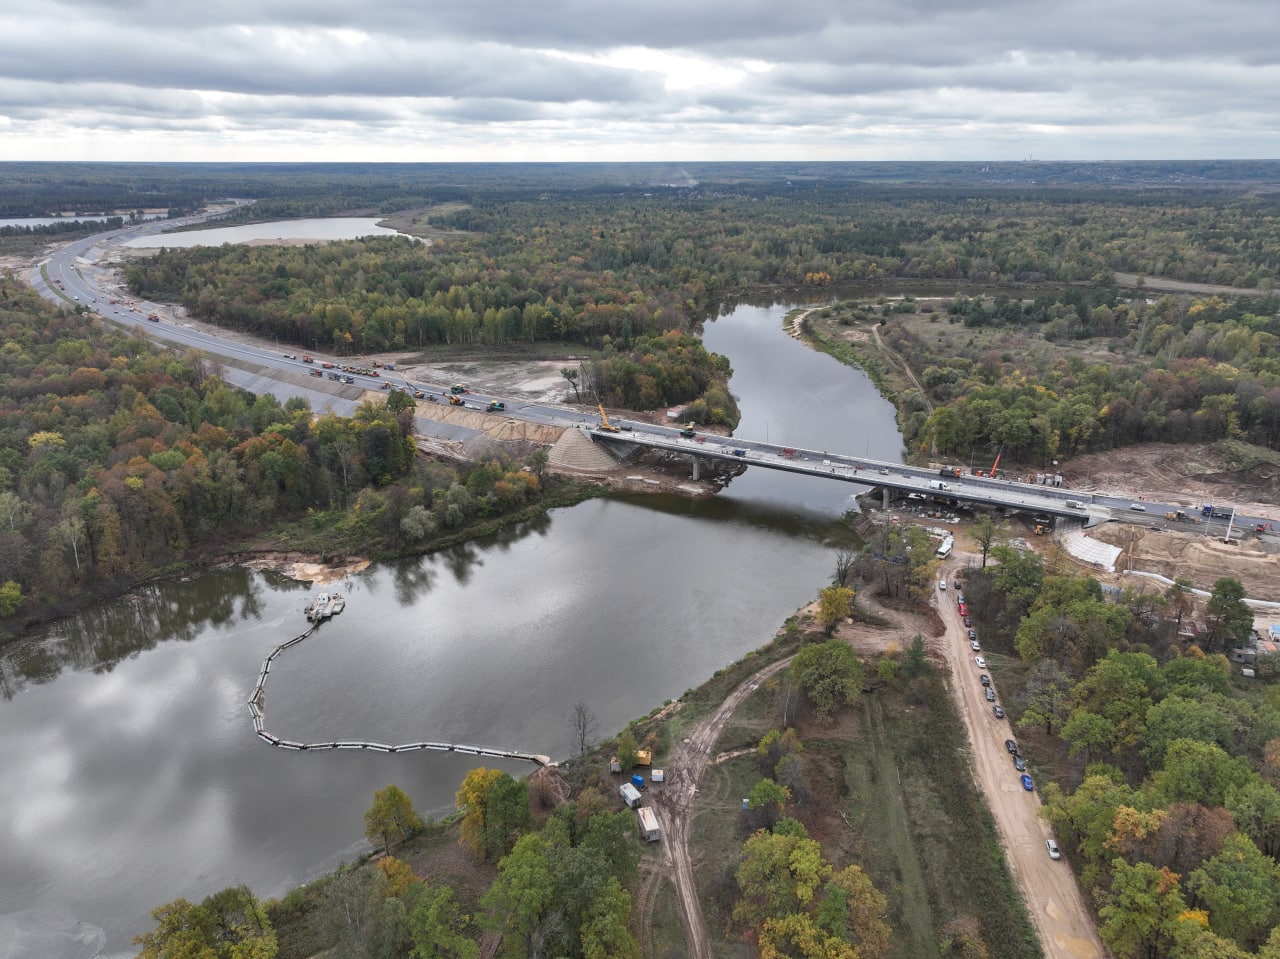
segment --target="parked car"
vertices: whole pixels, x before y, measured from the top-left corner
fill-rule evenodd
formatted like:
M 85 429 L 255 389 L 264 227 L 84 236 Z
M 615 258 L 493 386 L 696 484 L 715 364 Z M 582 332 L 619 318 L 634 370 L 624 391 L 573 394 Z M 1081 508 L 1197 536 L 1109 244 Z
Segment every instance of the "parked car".
M 1020 780 L 1023 788 L 1027 791 L 1034 791 L 1034 784 L 1031 776 L 1025 773 L 1021 775 Z
M 966 601 L 963 594 L 959 593 L 956 598 L 958 605 L 963 605 Z
M 1012 758 L 1016 769 L 1019 772 L 1025 772 L 1027 767 L 1024 759 L 1019 755 L 1014 754 Z
M 970 628 L 968 631 L 968 637 L 970 641 L 976 641 L 977 639 L 976 633 L 974 629 Z
M 991 687 L 991 681 L 989 676 L 985 674 L 980 674 L 980 682 L 982 686 L 987 687 Z
M 1007 738 L 1005 742 L 1005 747 L 1010 754 L 1017 754 L 1019 751 L 1016 741 Z
M 971 627 L 971 618 L 967 615 L 963 617 L 963 623 L 965 627 Z
M 985 669 L 987 665 L 985 659 L 981 656 L 975 657 L 975 662 L 978 668 Z
M 995 691 L 988 686 L 984 691 L 986 698 L 988 702 L 994 702 L 996 698 Z
M 1003 719 L 1005 714 L 1003 708 L 999 705 L 993 705 L 993 713 L 996 719 Z
M 974 640 L 970 640 L 971 649 L 976 652 L 981 652 L 981 647 L 978 641 Z
M 1045 841 L 1049 857 L 1053 860 L 1059 860 L 1061 857 L 1061 853 L 1059 848 L 1054 839 L 1050 838 Z
M 947 590 L 947 583 L 944 579 L 938 582 L 938 588 L 941 592 Z

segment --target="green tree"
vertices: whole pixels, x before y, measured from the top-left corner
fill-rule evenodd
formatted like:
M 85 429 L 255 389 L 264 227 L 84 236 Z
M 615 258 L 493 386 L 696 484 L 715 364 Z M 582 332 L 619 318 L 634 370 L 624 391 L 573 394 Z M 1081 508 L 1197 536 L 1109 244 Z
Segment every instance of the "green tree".
M 1211 650 L 1229 648 L 1246 644 L 1251 636 L 1253 627 L 1253 614 L 1244 600 L 1245 592 L 1243 585 L 1240 581 L 1231 577 L 1223 577 L 1214 582 L 1207 605 L 1206 624 L 1208 628 L 1207 644 Z
M 833 586 L 822 589 L 819 593 L 819 607 L 817 617 L 818 622 L 826 635 L 831 636 L 839 622 L 850 615 L 854 595 L 853 590 L 843 586 Z
M 1060 727 L 1070 716 L 1073 682 L 1054 659 L 1041 659 L 1033 664 L 1027 675 L 1025 708 L 1018 722 L 1019 729 L 1029 729 L 1043 726 L 1047 735 L 1053 735 L 1055 726 Z
M 1218 746 L 1187 739 L 1173 740 L 1166 750 L 1164 768 L 1153 777 L 1153 790 L 1167 802 L 1198 803 L 1209 806 L 1222 806 L 1229 791 L 1244 786 L 1253 775 L 1246 759 L 1231 756 Z
M 1280 856 L 1280 791 L 1259 776 L 1226 793 L 1225 805 L 1241 832 L 1248 836 L 1261 851 L 1274 859 Z
M 470 771 L 464 779 L 455 797 L 456 805 L 463 815 L 460 831 L 460 843 L 469 847 L 474 854 L 495 862 L 505 855 L 520 834 L 533 825 L 527 782 L 517 780 L 501 770 L 478 768 Z
M 1280 919 L 1280 868 L 1275 861 L 1265 855 L 1245 836 L 1237 834 L 1228 838 L 1221 853 L 1187 877 L 1187 885 L 1197 902 L 1207 908 L 1211 927 L 1216 934 L 1232 939 L 1247 949 L 1256 949 Z
M 755 828 L 771 829 L 783 815 L 785 808 L 791 797 L 787 789 L 768 778 L 760 779 L 748 793 L 748 809 L 746 813 Z
M 454 899 L 453 891 L 444 885 L 425 888 L 410 914 L 409 923 L 413 944 L 413 959 L 478 959 L 479 947 L 469 931 L 470 923 Z
M 0 618 L 11 616 L 18 610 L 23 598 L 20 583 L 10 580 L 0 586 Z
M 1185 911 L 1186 907 L 1176 874 L 1145 863 L 1130 865 L 1122 860 L 1115 860 L 1111 887 L 1099 912 L 1102 921 L 1099 931 L 1104 943 L 1121 959 L 1151 959 L 1167 955 L 1172 944 L 1179 916 Z
M 552 873 L 547 857 L 547 844 L 538 834 L 528 834 L 517 840 L 512 852 L 498 864 L 498 877 L 482 898 L 481 904 L 488 912 L 490 925 L 504 933 L 509 944 L 508 953 L 514 956 L 529 956 L 534 954 L 533 943 L 554 901 L 555 889 Z
M 400 788 L 394 785 L 389 785 L 375 792 L 373 804 L 365 813 L 365 836 L 372 843 L 381 844 L 385 852 L 389 854 L 392 840 L 403 841 L 424 828 L 424 823 L 415 811 L 409 798 Z
M 820 644 L 811 644 L 802 648 L 793 659 L 791 668 L 796 680 L 813 705 L 817 716 L 823 723 L 832 721 L 836 710 L 855 701 L 860 691 L 863 677 L 863 668 L 861 662 L 848 644 L 837 640 L 830 640 Z
M 982 570 L 986 571 L 989 555 L 996 542 L 1001 528 L 990 513 L 982 512 L 976 518 L 971 529 L 971 533 L 982 555 Z

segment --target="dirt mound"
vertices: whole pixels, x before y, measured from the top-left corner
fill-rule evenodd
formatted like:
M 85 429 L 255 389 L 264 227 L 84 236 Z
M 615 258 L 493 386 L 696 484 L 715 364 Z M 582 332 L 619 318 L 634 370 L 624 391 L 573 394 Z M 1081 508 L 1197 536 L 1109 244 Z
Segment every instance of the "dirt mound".
M 1075 457 L 1058 467 L 1068 486 L 1133 498 L 1147 496 L 1166 499 L 1197 510 L 1202 503 L 1229 503 L 1244 511 L 1271 514 L 1280 503 L 1280 463 L 1265 460 L 1265 452 L 1229 444 L 1145 444 L 1138 446 Z

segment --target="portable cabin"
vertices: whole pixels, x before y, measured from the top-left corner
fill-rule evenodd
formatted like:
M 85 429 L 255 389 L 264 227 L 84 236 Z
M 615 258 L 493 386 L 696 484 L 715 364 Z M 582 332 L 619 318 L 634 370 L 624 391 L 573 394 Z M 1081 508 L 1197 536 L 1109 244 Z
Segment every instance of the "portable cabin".
M 656 783 L 664 783 L 664 771 L 660 769 L 653 769 L 651 773 L 651 782 Z
M 647 749 L 638 750 L 636 754 L 637 758 L 636 761 L 637 765 L 646 767 L 651 766 L 652 759 L 651 755 L 651 751 Z
M 641 806 L 641 795 L 638 789 L 629 782 L 623 784 L 620 788 L 620 794 L 628 808 L 636 809 Z
M 639 808 L 637 812 L 641 837 L 646 841 L 650 842 L 659 841 L 661 837 L 660 827 L 654 811 L 648 808 Z

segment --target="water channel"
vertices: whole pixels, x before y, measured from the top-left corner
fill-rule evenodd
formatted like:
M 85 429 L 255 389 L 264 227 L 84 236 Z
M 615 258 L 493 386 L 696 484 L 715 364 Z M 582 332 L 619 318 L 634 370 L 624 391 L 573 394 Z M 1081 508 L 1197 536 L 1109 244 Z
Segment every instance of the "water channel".
M 362 851 L 363 813 L 376 789 L 396 782 L 424 812 L 443 813 L 467 770 L 481 764 L 525 773 L 528 767 L 448 754 L 291 753 L 256 740 L 245 703 L 266 652 L 304 629 L 303 608 L 314 589 L 274 575 L 231 569 L 157 586 L 67 620 L 0 653 L 0 957 L 133 956 L 130 937 L 150 927 L 149 908 L 179 896 L 194 900 L 241 881 L 262 897 L 277 896 Z M 750 469 L 716 499 L 612 498 L 557 511 L 495 537 L 422 559 L 376 566 L 346 583 L 347 611 L 275 662 L 267 691 L 268 728 L 289 739 L 452 740 L 568 756 L 572 705 L 587 702 L 607 735 L 770 639 L 778 625 L 828 580 L 833 564 L 832 528 L 858 486 Z M 737 435 L 895 460 L 903 452 L 891 409 L 862 374 L 801 346 L 782 332 L 783 305 L 741 305 L 706 326 L 706 346 L 730 357 L 743 416 Z

